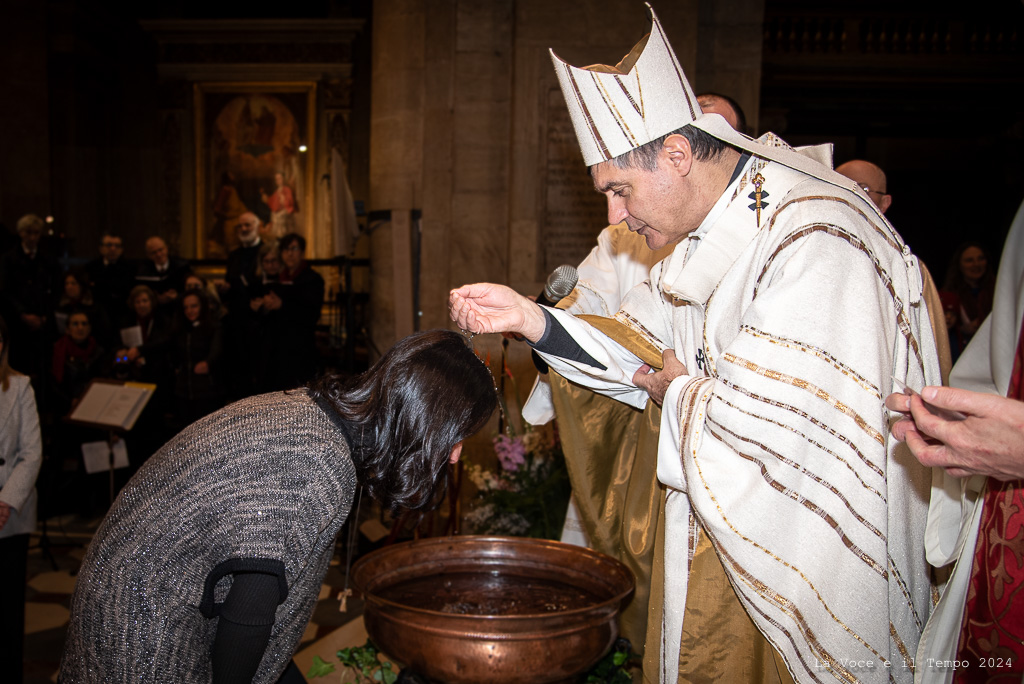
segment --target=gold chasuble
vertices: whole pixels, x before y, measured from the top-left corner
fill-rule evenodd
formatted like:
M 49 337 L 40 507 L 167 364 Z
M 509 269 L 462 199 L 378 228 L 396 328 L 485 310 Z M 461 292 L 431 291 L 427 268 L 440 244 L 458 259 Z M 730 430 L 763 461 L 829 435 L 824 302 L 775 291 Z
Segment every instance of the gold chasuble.
M 649 603 L 655 612 L 653 624 L 659 626 L 662 602 L 660 590 L 655 601 L 650 601 L 653 564 L 661 564 L 663 556 L 654 552 L 660 516 L 664 506 L 664 488 L 657 479 L 657 454 L 661 409 L 651 401 L 643 411 L 571 383 L 552 371 L 549 378 L 554 406 L 575 502 L 587 536 L 593 548 L 620 560 L 633 572 L 637 580 L 635 595 L 620 617 L 620 634 L 629 640 L 636 651 L 643 654 L 647 631 Z M 614 319 L 582 314 L 582 318 L 625 346 L 655 368 L 661 368 L 661 353 Z M 655 575 L 662 577 L 660 567 Z
M 642 411 L 574 384 L 552 371 L 549 380 L 575 503 L 592 548 L 621 560 L 637 578 L 636 594 L 619 619 L 620 632 L 644 658 L 644 681 L 656 683 L 659 668 L 664 576 L 664 521 L 665 489 L 657 479 L 657 454 L 662 409 L 650 401 Z M 769 684 L 793 682 L 779 655 L 758 631 L 739 602 L 706 534 L 694 523 L 695 551 L 691 559 L 690 589 L 686 603 L 679 673 L 679 682 L 745 681 Z M 578 316 L 638 356 L 652 368 L 660 370 L 663 361 L 658 350 L 614 319 L 590 315 Z M 721 648 L 722 634 L 743 635 L 743 648 Z

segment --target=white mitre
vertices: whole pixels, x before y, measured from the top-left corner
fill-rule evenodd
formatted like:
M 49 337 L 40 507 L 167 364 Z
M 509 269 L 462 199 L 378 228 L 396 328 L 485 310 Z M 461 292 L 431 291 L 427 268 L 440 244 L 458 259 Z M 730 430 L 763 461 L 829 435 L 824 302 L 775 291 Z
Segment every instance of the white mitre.
M 703 113 L 657 17 L 647 2 L 652 22 L 651 29 L 616 66 L 596 65 L 579 68 L 570 65 L 550 51 L 585 163 L 588 167 L 613 159 L 687 125 L 691 125 L 728 144 L 763 158 L 772 160 L 857 194 L 877 217 L 887 224 L 886 219 L 858 184 L 806 155 L 797 152 L 787 145 L 765 144 L 765 139 L 781 140 L 776 136 L 763 136 L 760 142 L 734 130 L 721 115 Z
M 648 4 L 653 24 L 651 31 L 615 66 L 599 65 L 577 68 L 560 59 L 552 49 L 551 54 L 583 155 L 585 163 L 588 167 L 619 156 L 695 121 L 703 113 L 657 18 Z

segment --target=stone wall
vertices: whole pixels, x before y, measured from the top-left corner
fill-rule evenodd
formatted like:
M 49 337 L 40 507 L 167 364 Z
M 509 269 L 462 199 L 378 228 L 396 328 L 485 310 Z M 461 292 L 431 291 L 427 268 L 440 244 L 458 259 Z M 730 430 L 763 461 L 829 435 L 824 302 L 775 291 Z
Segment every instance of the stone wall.
M 461 284 L 486 280 L 504 283 L 525 294 L 538 294 L 548 273 L 557 265 L 582 261 L 607 222 L 604 199 L 594 191 L 574 137 L 549 54 L 550 47 L 571 64 L 616 63 L 650 28 L 643 4 L 632 0 L 553 2 L 549 0 L 402 0 L 375 3 L 373 22 L 373 89 L 371 123 L 370 209 L 385 212 L 373 232 L 371 251 L 374 272 L 372 337 L 381 350 L 415 328 L 448 327 L 447 291 Z M 734 94 L 756 120 L 758 70 L 751 67 L 751 55 L 761 50 L 759 2 L 744 2 L 753 9 L 741 18 L 704 8 L 702 0 L 684 0 L 657 5 L 658 14 L 685 70 L 692 77 L 698 70 L 698 30 L 712 32 L 718 22 L 727 26 L 714 37 L 720 48 L 700 65 L 710 87 Z M 524 394 L 533 380 L 526 345 L 512 343 L 509 348 L 512 369 Z M 482 336 L 473 341 L 483 353 L 500 358 L 500 336 Z M 422 210 L 421 235 L 414 234 L 417 224 L 407 218 L 412 210 Z M 757 44 L 742 51 L 733 49 L 743 37 Z M 412 276 L 418 254 L 419 282 Z

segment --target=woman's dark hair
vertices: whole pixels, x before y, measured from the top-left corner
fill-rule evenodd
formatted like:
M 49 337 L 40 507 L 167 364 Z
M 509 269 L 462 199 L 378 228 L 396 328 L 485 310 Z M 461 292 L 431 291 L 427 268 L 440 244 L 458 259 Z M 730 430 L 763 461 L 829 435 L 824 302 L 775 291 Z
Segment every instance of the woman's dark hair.
M 304 253 L 307 245 L 305 238 L 300 234 L 292 232 L 281 237 L 278 242 L 278 250 L 283 251 L 289 247 L 293 243 L 297 243 L 301 251 Z
M 345 422 L 353 442 L 353 459 L 359 481 L 375 499 L 391 509 L 422 510 L 436 505 L 448 479 L 447 461 L 455 445 L 482 429 L 497 407 L 497 395 L 490 371 L 468 346 L 464 337 L 449 330 L 432 330 L 414 334 L 399 341 L 370 369 L 347 383 L 338 376 L 325 376 L 309 384 L 311 395 L 332 408 Z
M 134 301 L 140 294 L 145 294 L 149 297 L 152 307 L 155 309 L 158 303 L 157 297 L 154 291 L 147 285 L 136 285 L 131 290 L 127 299 L 127 307 L 134 313 Z
M 994 285 L 995 279 L 993 264 L 987 248 L 975 241 L 966 241 L 957 247 L 949 263 L 942 289 L 957 293 L 968 291 L 970 287 L 964 278 L 960 265 L 962 257 L 966 250 L 973 247 L 979 249 L 985 257 L 988 265 L 984 274 L 978 284 L 979 288 Z
M 204 291 L 196 289 L 186 290 L 182 296 L 180 306 L 177 307 L 176 322 L 178 326 L 182 330 L 188 328 L 191 324 L 184 314 L 184 308 L 185 300 L 190 297 L 194 297 L 198 299 L 200 304 L 200 315 L 198 321 L 201 326 L 206 327 L 212 324 L 211 306 L 208 298 Z
M 84 269 L 74 267 L 65 271 L 61 280 L 60 300 L 58 305 L 65 306 L 72 304 L 82 304 L 88 306 L 93 305 L 92 289 L 91 279 L 88 274 Z M 68 277 L 74 277 L 80 288 L 80 295 L 77 302 L 72 302 L 65 293 L 64 286 Z

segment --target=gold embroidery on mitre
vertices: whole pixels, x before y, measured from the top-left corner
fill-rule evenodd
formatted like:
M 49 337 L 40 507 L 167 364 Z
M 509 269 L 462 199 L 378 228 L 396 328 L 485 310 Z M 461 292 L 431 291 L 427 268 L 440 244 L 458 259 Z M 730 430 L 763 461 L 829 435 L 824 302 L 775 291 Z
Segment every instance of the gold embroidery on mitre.
M 620 114 L 616 105 L 604 85 L 602 79 L 598 78 L 597 74 L 593 74 L 592 77 L 597 88 L 601 94 L 602 98 L 612 117 L 616 122 L 623 137 L 627 139 L 634 148 L 639 146 L 638 142 L 630 129 L 624 117 Z

